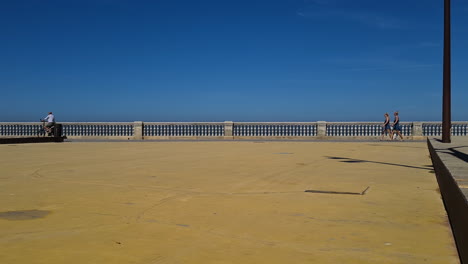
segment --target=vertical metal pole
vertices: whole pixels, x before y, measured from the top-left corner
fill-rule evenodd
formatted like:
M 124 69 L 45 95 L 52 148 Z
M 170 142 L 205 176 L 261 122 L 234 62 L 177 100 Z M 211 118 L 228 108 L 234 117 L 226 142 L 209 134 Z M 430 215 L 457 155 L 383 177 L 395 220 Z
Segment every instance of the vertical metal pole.
M 442 143 L 451 143 L 451 137 L 450 133 L 451 127 L 451 24 L 450 26 L 451 19 L 450 0 L 444 0 L 444 44 L 443 67 L 443 99 L 442 134 Z

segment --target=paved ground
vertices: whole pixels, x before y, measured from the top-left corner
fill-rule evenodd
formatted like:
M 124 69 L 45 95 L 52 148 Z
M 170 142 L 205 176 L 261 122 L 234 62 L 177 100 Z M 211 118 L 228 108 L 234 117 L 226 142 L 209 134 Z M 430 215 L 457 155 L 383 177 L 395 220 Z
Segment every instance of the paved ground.
M 0 145 L 0 258 L 2 263 L 390 263 L 459 263 L 456 251 L 425 143 L 403 142 L 364 143 L 330 142 L 120 142 L 80 143 Z M 306 189 L 331 193 L 304 192 Z

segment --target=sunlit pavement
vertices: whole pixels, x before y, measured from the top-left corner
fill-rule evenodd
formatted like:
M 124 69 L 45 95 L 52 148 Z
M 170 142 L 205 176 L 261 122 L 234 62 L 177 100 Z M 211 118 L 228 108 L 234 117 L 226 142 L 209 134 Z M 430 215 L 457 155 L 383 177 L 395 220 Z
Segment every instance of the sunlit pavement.
M 431 165 L 426 142 L 351 143 L 347 142 L 259 142 L 127 142 L 57 143 L 0 145 L 0 263 L 393 263 L 459 263 L 450 228 Z

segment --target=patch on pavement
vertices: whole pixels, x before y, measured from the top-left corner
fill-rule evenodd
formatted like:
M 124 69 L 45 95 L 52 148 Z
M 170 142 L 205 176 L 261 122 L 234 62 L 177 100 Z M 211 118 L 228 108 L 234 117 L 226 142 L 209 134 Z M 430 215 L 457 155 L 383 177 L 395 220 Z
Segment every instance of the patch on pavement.
M 31 220 L 36 219 L 43 218 L 49 214 L 50 214 L 50 211 L 38 210 L 20 210 L 16 211 L 12 211 L 0 212 L 0 219 L 4 219 L 12 221 L 17 220 Z

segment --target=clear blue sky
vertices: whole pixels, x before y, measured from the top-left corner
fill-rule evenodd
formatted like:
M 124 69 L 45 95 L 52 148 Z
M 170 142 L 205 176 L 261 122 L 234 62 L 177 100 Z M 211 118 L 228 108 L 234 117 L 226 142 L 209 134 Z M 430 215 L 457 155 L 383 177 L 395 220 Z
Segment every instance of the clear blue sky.
M 399 110 L 402 121 L 441 120 L 443 24 L 443 0 L 223 0 L 156 0 L 150 1 L 128 0 L 14 0 L 2 2 L 0 8 L 0 86 L 1 92 L 0 121 L 35 121 L 53 111 L 59 121 L 311 121 L 382 121 L 384 113 Z M 452 120 L 468 120 L 468 0 L 452 0 Z

